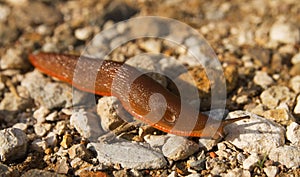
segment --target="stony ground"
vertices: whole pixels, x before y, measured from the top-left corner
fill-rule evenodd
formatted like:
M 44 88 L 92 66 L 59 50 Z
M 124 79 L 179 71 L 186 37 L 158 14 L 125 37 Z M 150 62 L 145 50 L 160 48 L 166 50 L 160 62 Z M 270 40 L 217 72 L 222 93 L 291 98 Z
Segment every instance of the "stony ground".
M 274 1 L 260 0 L 246 1 L 234 0 L 229 2 L 223 1 L 186 1 L 182 0 L 136 1 L 127 0 L 123 1 L 55 1 L 5 0 L 0 2 L 0 98 L 0 176 L 170 176 L 269 176 L 300 176 L 300 24 L 300 3 L 296 0 L 278 0 Z M 101 31 L 110 27 L 117 22 L 131 18 L 146 15 L 154 15 L 174 18 L 189 25 L 202 34 L 215 51 L 222 65 L 227 84 L 227 99 L 226 108 L 229 113 L 228 118 L 243 115 L 250 115 L 250 119 L 234 123 L 225 128 L 226 135 L 221 141 L 168 135 L 140 122 L 125 123 L 118 112 L 119 102 L 113 97 L 104 97 L 96 96 L 97 105 L 83 105 L 84 100 L 95 98 L 93 94 L 76 91 L 76 99 L 72 99 L 72 87 L 48 76 L 44 75 L 33 67 L 27 59 L 29 53 L 37 51 L 80 54 L 93 37 Z M 187 62 L 190 56 L 180 48 L 158 39 L 141 39 L 129 42 L 112 52 L 109 58 L 124 61 L 143 52 L 161 53 L 174 58 L 187 67 L 189 72 L 195 77 L 201 100 L 209 105 L 210 85 L 206 75 L 199 65 Z M 169 80 L 164 77 L 153 75 L 157 80 L 172 91 L 176 92 Z M 147 64 L 132 62 L 135 66 L 147 70 Z M 128 113 L 123 113 L 125 118 L 134 120 Z M 112 135 L 109 130 L 117 134 L 117 139 Z M 177 66 L 169 62 L 169 67 Z M 100 137 L 101 143 L 94 140 Z M 203 105 L 203 111 L 209 109 Z M 183 74 L 180 78 L 185 79 Z

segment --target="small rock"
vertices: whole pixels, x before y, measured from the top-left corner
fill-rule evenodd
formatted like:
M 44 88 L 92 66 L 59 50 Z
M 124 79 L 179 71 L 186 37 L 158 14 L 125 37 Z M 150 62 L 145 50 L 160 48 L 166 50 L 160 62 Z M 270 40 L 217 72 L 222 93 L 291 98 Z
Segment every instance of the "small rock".
M 300 146 L 300 125 L 295 122 L 292 122 L 288 127 L 287 125 L 287 129 L 286 134 L 287 138 L 292 144 L 296 146 Z
M 80 28 L 75 30 L 75 37 L 80 40 L 87 40 L 92 35 L 93 31 L 92 27 L 88 26 L 86 27 Z
M 44 152 L 46 150 L 47 146 L 47 142 L 43 140 L 39 139 L 35 139 L 32 143 L 31 146 L 33 150 L 40 152 Z
M 285 109 L 270 109 L 272 110 L 265 111 L 263 114 L 264 117 L 268 119 L 274 120 L 274 121 L 279 123 L 283 125 L 287 125 L 290 124 L 290 123 L 295 121 L 295 119 L 291 113 Z
M 67 148 L 70 146 L 73 140 L 71 135 L 69 134 L 65 134 L 67 135 L 64 135 L 62 140 L 60 144 L 62 147 L 66 149 Z
M 298 53 L 292 57 L 291 62 L 293 64 L 295 64 L 300 63 L 300 53 Z
M 162 154 L 161 154 L 157 152 L 146 148 L 139 145 L 127 142 L 124 142 L 120 143 L 109 144 L 99 143 L 91 143 L 88 145 L 89 149 L 93 149 L 97 153 L 97 157 L 100 162 L 102 162 L 110 164 L 120 164 L 124 168 L 147 169 L 156 169 L 163 168 L 167 163 Z
M 213 150 L 211 149 L 216 145 L 218 141 L 213 139 L 209 139 L 201 138 L 199 140 L 199 147 L 202 148 L 203 148 L 207 151 Z
M 0 164 L 0 176 L 3 177 L 10 177 L 19 176 L 18 172 L 12 169 L 6 165 L 1 163 Z
M 73 113 L 70 119 L 70 124 L 75 127 L 75 128 L 80 134 L 82 136 L 85 138 L 89 138 L 91 140 L 97 140 L 99 136 L 103 134 L 104 133 L 100 124 L 100 118 L 96 115 L 92 113 L 83 111 L 82 109 L 78 111 Z
M 237 168 L 228 170 L 228 173 L 221 176 L 228 177 L 251 177 L 251 175 L 250 171 L 241 169 L 242 168 Z
M 45 124 L 34 124 L 34 130 L 36 134 L 37 135 L 41 137 L 43 137 L 51 128 L 51 124 L 43 123 Z
M 179 175 L 175 172 L 177 171 L 173 171 L 167 176 L 170 177 L 177 177 Z
M 66 177 L 65 175 L 54 173 L 56 172 L 51 172 L 43 170 L 36 169 L 33 169 L 29 170 L 22 175 L 21 177 L 54 177 L 52 176 L 59 177 Z
M 163 146 L 162 149 L 163 154 L 170 159 L 175 160 L 175 161 L 184 159 L 191 155 L 195 153 L 199 148 L 198 144 L 184 137 L 176 136 L 171 136 Z
M 27 73 L 21 83 L 22 86 L 26 87 L 30 94 L 30 95 L 37 103 L 42 105 L 48 109 L 51 109 L 56 108 L 62 106 L 70 107 L 72 104 L 72 88 L 69 86 L 63 83 L 54 83 L 50 82 L 50 80 L 44 77 L 41 73 L 36 70 L 35 71 Z
M 13 125 L 13 128 L 15 128 L 19 129 L 23 131 L 26 131 L 28 127 L 29 126 L 25 123 L 17 123 Z
M 224 130 L 227 135 L 225 138 L 226 141 L 228 141 L 237 147 L 247 152 L 254 153 L 262 153 L 267 152 L 271 149 L 283 145 L 285 142 L 285 129 L 281 126 L 271 121 L 256 115 L 247 112 L 241 111 L 236 111 L 229 113 L 229 117 L 238 117 L 245 114 L 251 116 L 251 118 L 246 120 L 240 121 L 227 125 Z
M 69 147 L 68 152 L 70 158 L 73 159 L 76 157 L 80 158 L 84 160 L 87 160 L 91 158 L 92 156 L 92 155 L 86 148 L 83 144 L 75 144 L 77 145 L 73 145 L 70 149 Z
M 240 95 L 242 96 L 238 96 L 236 99 L 236 103 L 239 104 L 246 104 L 249 100 L 248 95 Z
M 148 52 L 158 54 L 160 53 L 161 49 L 162 46 L 161 41 L 156 40 L 152 39 L 147 40 L 140 43 L 140 47 Z
M 269 156 L 270 160 L 272 160 L 276 162 L 279 162 L 284 165 L 288 168 L 298 168 L 300 165 L 300 147 L 298 147 L 285 145 L 283 146 L 279 146 L 281 147 L 271 149 Z
M 298 75 L 293 77 L 292 77 L 289 83 L 290 86 L 296 94 L 300 93 L 300 76 Z
M 243 168 L 247 170 L 252 170 L 255 166 L 260 160 L 260 158 L 257 153 L 252 153 L 254 154 L 251 154 L 248 158 L 244 160 L 243 164 Z
M 48 115 L 47 115 L 45 119 L 48 121 L 55 121 L 58 117 L 58 113 L 59 112 L 55 111 L 53 112 Z
M 201 177 L 201 175 L 197 173 L 193 173 L 195 174 L 191 174 L 184 176 L 187 177 Z
M 164 135 L 158 135 L 160 136 L 154 135 L 146 135 L 145 137 L 144 135 L 144 140 L 148 143 L 149 143 L 151 147 L 155 148 L 156 147 L 162 147 L 166 142 L 169 137 L 170 136 Z
M 53 130 L 54 133 L 58 135 L 63 135 L 64 134 L 67 127 L 65 126 L 67 126 L 65 121 L 60 121 L 58 122 L 57 122 Z
M 44 139 L 47 143 L 48 146 L 55 147 L 56 146 L 58 141 L 57 136 L 54 132 L 49 132 L 45 138 Z
M 263 168 L 263 169 L 265 173 L 266 173 L 267 177 L 275 177 L 277 174 L 279 170 L 278 167 L 274 166 L 270 166 Z
M 274 41 L 285 43 L 290 43 L 294 44 L 299 42 L 300 41 L 299 30 L 297 27 L 290 23 L 286 22 L 276 21 L 272 26 L 270 30 L 270 39 Z
M 295 98 L 295 94 L 291 92 L 290 92 L 288 88 L 284 86 L 273 86 L 262 92 L 262 93 L 260 96 L 261 99 L 263 104 L 267 106 L 268 108 L 273 109 L 281 103 L 285 103 L 290 106 L 292 106 Z
M 298 64 L 294 64 L 290 70 L 289 74 L 292 76 L 295 76 L 300 75 L 300 63 L 296 63 Z
M 294 113 L 296 114 L 300 114 L 300 94 L 297 98 L 297 100 L 296 104 L 294 108 Z
M 22 158 L 26 155 L 27 149 L 27 145 L 28 139 L 26 135 L 22 130 L 14 128 L 7 128 L 9 129 L 4 129 L 0 131 L 0 160 L 3 161 L 11 161 L 16 160 Z
M 262 87 L 262 88 L 266 88 L 271 85 L 274 81 L 273 80 L 266 72 L 262 71 L 257 71 L 254 77 L 254 83 Z
M 29 65 L 28 61 L 27 61 L 23 55 L 24 55 L 23 50 L 25 50 L 20 48 L 14 49 L 11 48 L 6 51 L 6 53 L 1 57 L 0 66 L 1 64 L 1 69 L 28 69 Z
M 118 116 L 117 110 L 120 105 L 118 99 L 115 97 L 103 97 L 98 100 L 97 108 L 97 112 L 98 114 L 101 118 L 101 124 L 102 128 L 106 131 L 110 131 L 115 129 L 125 122 Z
M 40 108 L 39 106 L 39 110 L 38 108 L 33 114 L 33 116 L 37 121 L 37 123 L 44 123 L 46 119 L 45 118 L 48 113 L 49 115 L 50 110 L 42 106 Z
M 70 169 L 70 167 L 67 161 L 67 159 L 68 158 L 64 157 L 63 158 L 59 160 L 56 164 L 56 172 L 60 174 L 68 174 L 68 172 Z

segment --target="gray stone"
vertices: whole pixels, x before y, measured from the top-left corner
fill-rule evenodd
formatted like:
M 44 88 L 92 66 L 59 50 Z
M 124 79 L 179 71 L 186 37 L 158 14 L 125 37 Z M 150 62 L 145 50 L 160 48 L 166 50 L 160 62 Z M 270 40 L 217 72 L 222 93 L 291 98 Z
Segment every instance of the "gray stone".
M 33 169 L 29 170 L 22 175 L 21 177 L 54 177 L 52 176 L 59 177 L 66 177 L 66 175 L 60 174 L 56 174 L 58 173 L 42 170 L 36 169 Z
M 74 145 L 68 149 L 68 153 L 70 158 L 73 159 L 77 157 L 82 158 L 80 159 L 86 160 L 90 159 L 92 156 L 91 152 L 87 150 L 87 148 L 82 144 L 78 144 Z
M 285 43 L 290 43 L 294 44 L 299 42 L 300 41 L 300 37 L 299 30 L 297 27 L 292 24 L 287 22 L 277 21 L 272 26 L 270 30 L 270 39 L 274 41 Z
M 92 113 L 88 112 L 85 111 L 81 109 L 81 110 L 74 112 L 73 113 L 70 119 L 70 124 L 75 127 L 75 129 L 79 132 L 81 136 L 85 138 L 89 138 L 91 140 L 97 140 L 99 136 L 103 134 L 104 133 L 100 124 L 100 118 L 96 115 Z
M 21 83 L 22 86 L 26 87 L 29 92 L 30 95 L 37 103 L 42 105 L 48 109 L 56 108 L 57 107 L 64 106 L 68 107 L 72 105 L 72 88 L 69 86 L 65 84 L 61 83 L 56 83 L 50 82 L 50 80 L 44 77 L 41 73 L 36 70 L 32 71 L 34 72 L 27 73 Z
M 295 122 L 293 122 L 288 126 L 287 127 L 286 136 L 287 138 L 293 145 L 298 146 L 300 147 L 300 125 Z
M 92 149 L 96 151 L 98 160 L 102 163 L 113 164 L 119 164 L 124 168 L 147 169 L 156 169 L 163 168 L 167 163 L 162 154 L 161 154 L 157 152 L 139 145 L 127 142 L 124 142 L 120 143 L 107 144 L 103 143 L 91 143 L 88 145 L 89 149 Z
M 55 147 L 56 146 L 58 142 L 57 135 L 53 132 L 49 132 L 45 138 L 43 138 L 47 143 L 47 145 L 51 147 Z
M 267 152 L 271 149 L 279 147 L 285 143 L 285 129 L 280 125 L 271 121 L 251 113 L 242 111 L 236 111 L 229 113 L 229 117 L 239 117 L 245 115 L 251 116 L 251 118 L 242 121 L 238 121 L 234 123 L 227 125 L 224 130 L 227 135 L 225 138 L 226 141 L 228 141 L 237 147 L 247 152 L 252 153 L 262 153 Z
M 281 103 L 285 103 L 290 106 L 292 106 L 295 98 L 295 94 L 291 92 L 290 91 L 287 87 L 283 86 L 273 86 L 262 92 L 262 93 L 260 96 L 261 99 L 263 104 L 267 106 L 268 108 L 273 109 Z
M 34 110 L 33 116 L 37 121 L 37 123 L 42 123 L 46 121 L 45 117 L 46 117 L 48 113 L 49 115 L 50 110 L 42 106 L 40 107 L 35 111 Z
M 201 138 L 199 140 L 199 147 L 202 148 L 203 148 L 207 151 L 211 150 L 217 143 L 218 141 L 213 139 L 209 139 Z
M 60 174 L 68 174 L 68 172 L 70 169 L 70 167 L 68 163 L 68 159 L 66 157 L 62 157 L 61 159 L 57 161 L 56 166 L 56 172 Z
M 154 148 L 158 147 L 162 147 L 166 142 L 169 137 L 170 136 L 164 135 L 145 135 L 144 138 L 145 141 L 150 144 L 150 146 Z
M 121 106 L 117 98 L 115 97 L 103 97 L 98 100 L 97 108 L 97 112 L 100 117 L 102 129 L 106 131 L 110 131 L 115 129 L 125 122 L 118 116 L 117 110 L 119 106 Z
M 199 145 L 196 143 L 184 137 L 178 136 L 171 136 L 163 146 L 162 149 L 163 154 L 170 159 L 175 160 L 175 161 L 184 159 L 193 154 L 199 149 Z
M 252 170 L 258 162 L 259 162 L 260 158 L 257 153 L 254 153 L 252 154 L 247 158 L 244 160 L 243 165 L 243 169 L 250 170 Z
M 266 88 L 271 85 L 274 81 L 273 80 L 266 72 L 262 71 L 257 71 L 255 75 L 253 80 L 255 84 L 256 84 L 262 87 L 262 88 Z
M 39 139 L 35 139 L 31 144 L 31 148 L 36 151 L 40 152 L 44 152 L 46 150 L 47 146 L 47 142 L 43 140 Z
M 9 129 L 4 129 L 0 131 L 0 160 L 3 161 L 11 161 L 16 160 L 22 158 L 26 155 L 27 149 L 27 145 L 28 139 L 26 135 L 22 130 L 14 128 L 7 128 Z
M 277 174 L 279 170 L 280 169 L 276 166 L 268 166 L 264 168 L 263 169 L 265 173 L 266 173 L 267 177 L 275 177 Z
M 41 137 L 43 137 L 51 128 L 51 124 L 43 123 L 45 124 L 34 124 L 34 130 L 36 134 L 37 135 Z
M 300 93 L 300 76 L 298 75 L 293 77 L 290 79 L 289 86 L 290 84 L 290 86 L 296 94 Z
M 300 147 L 298 147 L 285 145 L 280 147 L 271 149 L 269 156 L 270 160 L 272 160 L 276 162 L 279 162 L 284 165 L 288 168 L 298 168 L 300 165 Z

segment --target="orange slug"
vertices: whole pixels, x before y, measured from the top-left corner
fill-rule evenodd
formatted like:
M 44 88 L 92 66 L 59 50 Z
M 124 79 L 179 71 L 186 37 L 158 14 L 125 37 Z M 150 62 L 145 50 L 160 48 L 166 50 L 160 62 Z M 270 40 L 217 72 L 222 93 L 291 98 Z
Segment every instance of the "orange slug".
M 62 54 L 47 53 L 29 54 L 29 59 L 32 64 L 42 72 L 56 78 L 68 83 L 81 90 L 92 93 L 105 96 L 114 96 L 118 98 L 125 109 L 136 118 L 164 132 L 182 136 L 199 137 L 212 138 L 216 139 L 223 135 L 223 129 L 225 125 L 250 117 L 246 116 L 227 120 L 212 122 L 208 121 L 208 116 L 199 112 L 197 118 L 188 115 L 192 112 L 195 112 L 189 104 L 181 104 L 181 98 L 172 93 L 150 77 L 141 73 L 135 68 L 124 63 L 106 60 L 94 59 L 86 57 L 80 57 L 80 64 L 77 64 L 79 60 L 79 56 Z M 162 112 L 162 106 L 150 97 L 157 94 L 163 95 L 166 105 Z M 134 81 L 129 82 L 133 75 L 140 75 Z M 179 125 L 178 121 L 179 115 L 185 118 Z M 93 75 L 88 72 L 97 72 L 96 78 L 92 78 Z M 212 131 L 203 131 L 206 127 L 211 128 Z M 78 71 L 81 73 L 76 75 L 76 80 L 74 73 Z M 126 91 L 128 89 L 128 96 L 124 96 Z M 128 88 L 128 83 L 131 83 L 129 91 Z

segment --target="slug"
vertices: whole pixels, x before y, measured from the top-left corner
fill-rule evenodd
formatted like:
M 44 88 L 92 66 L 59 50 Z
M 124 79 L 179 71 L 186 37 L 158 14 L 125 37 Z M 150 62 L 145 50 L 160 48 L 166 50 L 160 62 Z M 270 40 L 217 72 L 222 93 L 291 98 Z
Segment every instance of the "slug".
M 162 131 L 181 136 L 200 137 L 217 139 L 224 136 L 223 129 L 226 125 L 250 117 L 247 116 L 226 120 L 216 123 L 209 121 L 207 126 L 208 116 L 199 112 L 197 119 L 188 115 L 192 112 L 195 112 L 189 104 L 185 104 L 181 105 L 180 97 L 172 93 L 150 77 L 141 73 L 135 68 L 124 63 L 106 60 L 93 59 L 86 57 L 81 57 L 79 66 L 78 64 L 79 56 L 63 54 L 45 53 L 29 54 L 29 59 L 32 64 L 42 72 L 46 74 L 68 83 L 80 90 L 104 96 L 114 96 L 118 98 L 125 109 L 127 111 L 136 118 Z M 162 95 L 166 104 L 165 108 L 155 101 L 152 96 L 157 94 Z M 217 128 L 217 131 L 203 131 L 206 127 L 211 128 Z M 178 123 L 179 115 L 184 118 L 184 123 Z M 92 78 L 93 76 L 88 72 L 97 72 L 96 78 Z M 141 75 L 131 82 L 128 81 L 137 75 Z M 72 79 L 75 75 L 73 74 L 79 71 L 76 75 L 76 79 Z M 128 83 L 131 83 L 129 90 Z M 127 92 L 128 96 L 123 92 Z M 96 80 L 93 82 L 90 80 Z

